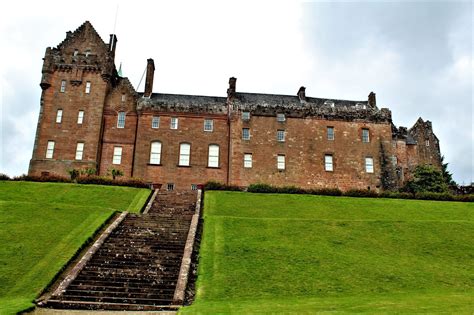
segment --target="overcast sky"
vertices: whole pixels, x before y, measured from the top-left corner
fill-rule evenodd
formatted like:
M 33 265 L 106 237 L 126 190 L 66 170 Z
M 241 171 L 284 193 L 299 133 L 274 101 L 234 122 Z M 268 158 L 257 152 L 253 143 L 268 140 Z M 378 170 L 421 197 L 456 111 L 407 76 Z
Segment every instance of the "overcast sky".
M 105 41 L 114 30 L 118 38 L 116 57 L 117 66 L 122 62 L 123 75 L 128 76 L 136 89 L 145 68 L 147 58 L 154 58 L 156 66 L 154 92 L 225 96 L 229 76 L 237 77 L 237 91 L 295 95 L 301 85 L 307 86 L 307 96 L 359 100 L 365 100 L 370 91 L 377 93 L 377 106 L 391 108 L 395 125 L 411 127 L 419 117 L 432 121 L 434 130 L 440 140 L 441 150 L 457 183 L 473 182 L 473 54 L 473 7 L 471 1 L 347 1 L 341 2 L 255 1 L 170 1 L 166 2 L 150 1 L 18 1 L 1 1 L 0 8 L 0 88 L 1 144 L 0 171 L 12 176 L 26 173 L 33 146 L 39 109 L 42 57 L 47 46 L 56 46 L 64 39 L 66 31 L 74 30 L 86 20 L 90 21 Z

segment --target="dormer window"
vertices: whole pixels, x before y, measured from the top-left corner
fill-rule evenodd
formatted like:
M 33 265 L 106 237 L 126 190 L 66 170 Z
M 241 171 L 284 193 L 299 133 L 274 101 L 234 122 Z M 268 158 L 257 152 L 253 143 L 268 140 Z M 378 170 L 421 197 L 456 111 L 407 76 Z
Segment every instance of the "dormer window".
M 245 121 L 249 121 L 250 119 L 250 112 L 245 111 L 243 112 L 242 113 L 242 120 Z
M 325 101 L 324 104 L 325 105 L 330 107 L 333 108 L 335 107 L 335 103 L 332 101 Z
M 285 122 L 285 115 L 283 114 L 277 114 L 277 122 Z
M 357 108 L 355 109 L 365 109 L 367 108 L 366 104 L 362 103 L 356 103 L 355 107 Z

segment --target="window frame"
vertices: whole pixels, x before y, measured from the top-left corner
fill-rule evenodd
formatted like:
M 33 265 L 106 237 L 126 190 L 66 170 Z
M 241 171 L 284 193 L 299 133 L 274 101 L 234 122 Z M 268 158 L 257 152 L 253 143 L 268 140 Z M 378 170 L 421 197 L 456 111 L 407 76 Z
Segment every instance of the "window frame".
M 77 124 L 83 124 L 84 118 L 84 114 L 85 114 L 84 110 L 80 110 L 78 111 Z
M 91 90 L 91 82 L 89 81 L 87 81 L 85 87 L 85 94 L 90 94 Z
M 286 156 L 283 154 L 278 154 L 277 157 L 277 170 L 282 171 L 284 171 L 286 168 Z
M 285 137 L 286 135 L 285 130 L 280 129 L 278 130 L 277 131 L 277 137 L 276 137 L 278 142 L 285 142 Z
M 123 129 L 124 127 L 125 129 L 126 117 L 126 112 L 124 111 L 119 111 L 117 115 L 117 128 Z
M 57 109 L 56 117 L 55 122 L 58 123 L 62 123 L 63 111 L 63 109 L 59 108 L 61 109 Z
M 242 121 L 249 121 L 250 119 L 250 112 L 248 111 L 242 111 L 241 117 Z
M 154 129 L 159 129 L 160 125 L 160 116 L 152 116 L 151 128 Z
M 244 165 L 243 163 L 244 168 L 249 168 L 249 169 L 253 167 L 253 157 L 252 153 L 244 153 L 244 160 L 243 158 L 244 163 Z M 250 159 L 246 159 L 249 157 L 250 157 Z
M 330 141 L 334 141 L 335 139 L 335 131 L 333 126 L 327 126 L 327 140 Z
M 61 80 L 60 91 L 61 93 L 65 93 L 66 92 L 66 88 L 67 82 L 66 80 Z
M 47 159 L 53 159 L 54 155 L 55 141 L 51 140 L 48 140 L 47 145 L 45 157 Z
M 207 132 L 213 132 L 213 119 L 204 119 L 204 131 Z M 205 127 L 210 127 L 210 129 L 208 128 Z
M 161 158 L 162 146 L 162 142 L 160 141 L 152 141 L 150 145 L 150 149 L 149 164 L 154 165 L 161 165 Z M 155 150 L 154 152 L 154 145 L 159 145 L 159 150 Z
M 178 128 L 178 126 L 179 122 L 178 117 L 171 117 L 170 122 L 170 129 L 175 130 L 179 129 Z
M 242 128 L 242 140 L 244 140 L 249 141 L 250 139 L 250 128 Z
M 334 172 L 334 159 L 332 154 L 325 154 L 324 157 L 324 168 L 326 172 Z
M 114 146 L 113 155 L 112 164 L 115 165 L 121 165 L 121 161 L 123 152 L 123 147 L 119 146 Z
M 373 157 L 369 156 L 368 156 L 364 158 L 365 164 L 365 169 L 366 173 L 374 173 L 374 161 Z M 371 162 L 372 163 L 368 163 L 369 159 Z
M 83 160 L 83 156 L 85 144 L 84 142 L 77 142 L 76 148 L 75 159 L 76 160 Z M 78 156 L 79 154 L 79 158 Z
M 184 142 L 179 144 L 179 155 L 178 166 L 183 167 L 188 167 L 192 164 L 190 164 L 191 154 L 191 144 L 187 142 Z M 183 152 L 184 147 L 185 148 L 187 147 L 189 151 L 188 152 L 187 154 Z
M 286 121 L 286 117 L 285 114 L 281 113 L 277 113 L 277 122 L 284 122 Z
M 370 132 L 369 128 L 362 128 L 362 130 L 361 139 L 363 143 L 370 143 Z M 366 138 L 365 136 L 366 134 Z
M 212 168 L 219 168 L 220 160 L 220 146 L 217 144 L 209 144 L 208 149 L 208 163 L 207 167 Z M 213 148 L 217 148 L 217 155 L 211 155 L 211 147 Z M 217 157 L 217 161 L 213 160 Z M 212 159 L 212 164 L 211 162 Z M 215 153 L 214 151 L 213 153 Z

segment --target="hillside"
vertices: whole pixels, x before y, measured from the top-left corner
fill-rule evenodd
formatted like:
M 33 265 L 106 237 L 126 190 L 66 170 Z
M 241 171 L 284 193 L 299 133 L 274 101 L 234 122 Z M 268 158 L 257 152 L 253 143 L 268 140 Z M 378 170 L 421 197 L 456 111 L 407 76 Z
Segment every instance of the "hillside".
M 181 314 L 250 313 L 294 312 L 298 314 L 312 312 L 383 312 L 404 313 L 423 312 L 472 313 L 474 306 L 474 209 L 473 203 L 466 203 L 296 195 L 269 195 L 232 192 L 207 192 L 205 196 L 204 219 L 204 231 L 201 247 L 196 301 L 192 306 L 182 309 Z
M 0 314 L 13 314 L 32 305 L 33 300 L 61 268 L 74 254 L 87 239 L 117 210 L 124 211 L 138 212 L 149 194 L 149 190 L 123 187 L 49 183 L 15 182 L 0 181 L 0 251 Z

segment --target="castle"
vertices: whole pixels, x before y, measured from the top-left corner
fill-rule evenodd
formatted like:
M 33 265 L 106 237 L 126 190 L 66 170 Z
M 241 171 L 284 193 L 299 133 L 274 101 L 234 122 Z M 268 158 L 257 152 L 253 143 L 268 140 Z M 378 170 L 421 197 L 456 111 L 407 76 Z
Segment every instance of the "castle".
M 254 183 L 265 183 L 275 185 L 293 185 L 305 188 L 326 188 L 387 190 L 402 186 L 412 175 L 416 165 L 427 164 L 441 167 L 439 141 L 433 132 L 431 122 L 419 119 L 412 128 L 397 127 L 392 123 L 391 110 L 377 107 L 375 93 L 371 92 L 367 100 L 353 101 L 307 97 L 302 86 L 295 96 L 248 93 L 238 92 L 235 78 L 230 78 L 226 97 L 197 96 L 156 93 L 152 91 L 155 66 L 153 59 L 148 59 L 144 92 L 137 92 L 127 78 L 120 76 L 113 62 L 118 38 L 112 34 L 107 45 L 88 21 L 73 32 L 67 32 L 66 39 L 55 48 L 47 48 L 42 69 L 40 111 L 33 153 L 29 169 L 29 175 L 42 175 L 53 174 L 67 176 L 70 169 L 96 169 L 99 175 L 105 175 L 113 169 L 121 169 L 125 178 L 136 177 L 151 183 L 160 184 L 167 189 L 196 189 L 197 185 L 211 180 L 231 185 L 244 186 Z

